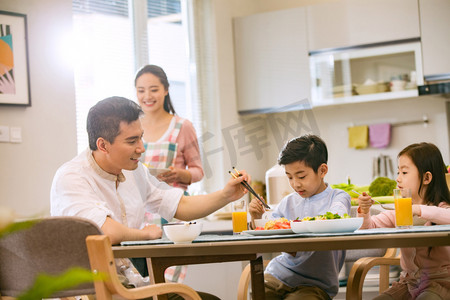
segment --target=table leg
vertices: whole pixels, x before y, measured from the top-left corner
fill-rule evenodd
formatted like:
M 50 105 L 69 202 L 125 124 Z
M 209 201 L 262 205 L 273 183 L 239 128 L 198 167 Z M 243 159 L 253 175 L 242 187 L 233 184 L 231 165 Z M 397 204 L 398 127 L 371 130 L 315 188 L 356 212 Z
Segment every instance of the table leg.
M 170 266 L 177 265 L 202 264 L 207 263 L 229 262 L 234 261 L 243 261 L 247 260 L 250 261 L 251 267 L 252 289 L 254 292 L 254 299 L 264 300 L 264 289 L 263 266 L 263 262 L 262 257 L 255 254 L 237 254 L 239 255 L 232 254 L 226 255 L 199 256 L 191 257 L 188 256 L 184 257 L 159 257 L 147 258 L 147 265 L 149 272 L 150 284 L 165 282 L 164 273 L 165 269 Z M 158 296 L 158 300 L 168 300 L 165 295 Z
M 157 260 L 152 260 L 151 258 L 147 258 L 147 264 L 149 275 L 150 284 L 160 283 L 164 283 L 165 281 L 164 273 L 167 266 L 165 263 L 161 264 L 159 264 Z M 166 300 L 168 299 L 166 295 L 159 295 L 157 298 L 159 300 Z M 156 295 L 153 299 L 156 300 Z
M 264 269 L 262 256 L 259 256 L 259 257 L 255 259 L 250 261 L 250 266 L 252 290 L 252 298 L 256 300 L 264 300 L 265 298 L 264 275 Z

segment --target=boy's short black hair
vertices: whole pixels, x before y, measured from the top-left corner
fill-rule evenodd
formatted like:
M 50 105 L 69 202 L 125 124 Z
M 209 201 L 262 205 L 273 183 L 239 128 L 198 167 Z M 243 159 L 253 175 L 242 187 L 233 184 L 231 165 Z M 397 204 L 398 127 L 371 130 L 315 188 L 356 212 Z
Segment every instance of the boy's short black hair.
M 129 124 L 139 119 L 139 118 L 142 113 L 140 106 L 131 100 L 121 97 L 113 96 L 100 101 L 90 109 L 87 118 L 87 130 L 90 150 L 94 151 L 98 149 L 96 143 L 98 138 L 102 137 L 110 143 L 113 143 L 115 139 L 120 133 L 120 122 L 124 121 Z
M 327 148 L 325 142 L 319 137 L 315 135 L 307 134 L 293 139 L 287 142 L 281 151 L 279 155 L 278 162 L 279 165 L 286 165 L 298 161 L 303 162 L 306 166 L 310 167 L 317 173 L 319 166 L 327 163 L 328 155 Z

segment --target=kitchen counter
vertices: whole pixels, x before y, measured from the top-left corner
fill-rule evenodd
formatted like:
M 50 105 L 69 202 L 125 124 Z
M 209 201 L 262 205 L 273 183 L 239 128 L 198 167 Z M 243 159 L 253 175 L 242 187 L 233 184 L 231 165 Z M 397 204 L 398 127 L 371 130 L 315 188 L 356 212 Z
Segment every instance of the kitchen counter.
M 232 229 L 232 221 L 230 220 L 218 220 L 210 219 L 212 220 L 205 219 L 200 221 L 203 223 L 202 234 L 201 232 L 202 235 L 209 234 L 218 234 L 222 235 L 227 234 L 231 235 L 233 234 Z

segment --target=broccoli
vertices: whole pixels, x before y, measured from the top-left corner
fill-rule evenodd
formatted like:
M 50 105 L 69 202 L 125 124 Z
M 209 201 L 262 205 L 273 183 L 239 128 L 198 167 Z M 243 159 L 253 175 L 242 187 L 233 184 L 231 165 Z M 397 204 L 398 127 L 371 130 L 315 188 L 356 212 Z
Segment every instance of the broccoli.
M 396 181 L 388 178 L 386 177 L 378 177 L 370 184 L 369 188 L 369 192 L 372 197 L 383 196 L 389 196 L 393 195 L 393 189 L 395 189 L 397 185 Z

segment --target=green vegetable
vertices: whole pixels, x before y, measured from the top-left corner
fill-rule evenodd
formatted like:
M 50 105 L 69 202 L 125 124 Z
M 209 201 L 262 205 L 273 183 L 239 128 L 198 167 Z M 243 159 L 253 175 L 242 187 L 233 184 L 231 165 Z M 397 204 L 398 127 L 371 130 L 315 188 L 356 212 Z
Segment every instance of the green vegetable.
M 353 184 L 350 184 L 343 183 L 339 184 L 335 184 L 330 186 L 334 189 L 339 189 L 343 190 L 349 194 L 352 198 L 356 198 L 359 196 L 355 193 L 351 191 L 354 190 L 360 193 L 365 192 L 367 192 L 369 188 L 369 186 L 357 186 Z
M 350 216 L 346 213 L 341 217 L 338 213 L 334 214 L 331 212 L 326 212 L 326 213 L 322 215 L 316 216 L 316 218 L 321 219 L 326 219 L 328 220 L 333 219 L 337 219 L 350 218 Z
M 378 177 L 370 184 L 369 189 L 369 193 L 372 197 L 385 196 L 389 196 L 393 195 L 393 189 L 395 189 L 397 185 L 396 181 L 388 178 L 386 177 Z

